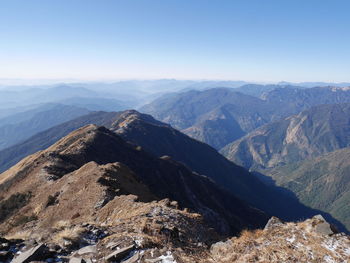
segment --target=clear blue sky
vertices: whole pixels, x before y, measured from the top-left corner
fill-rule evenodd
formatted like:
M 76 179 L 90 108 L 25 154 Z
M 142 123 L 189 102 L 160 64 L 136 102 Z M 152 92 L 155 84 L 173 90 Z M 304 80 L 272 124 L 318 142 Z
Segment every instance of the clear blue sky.
M 332 0 L 230 0 L 226 1 L 214 0 L 120 0 L 0 0 L 0 78 L 22 78 L 65 79 L 69 78 L 84 79 L 161 78 L 204 79 L 223 79 L 257 81 L 330 81 L 335 82 L 350 81 L 350 1 Z

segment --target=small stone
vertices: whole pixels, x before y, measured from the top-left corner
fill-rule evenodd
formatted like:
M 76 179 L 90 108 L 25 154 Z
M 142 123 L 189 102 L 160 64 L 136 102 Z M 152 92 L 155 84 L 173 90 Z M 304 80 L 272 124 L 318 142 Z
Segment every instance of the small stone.
M 69 263 L 82 263 L 85 261 L 80 257 L 72 257 L 71 259 L 70 257 Z
M 111 261 L 119 261 L 126 257 L 134 248 L 134 245 L 133 245 L 123 248 L 117 250 L 106 257 L 106 261 L 110 262 Z
M 97 250 L 96 245 L 90 245 L 92 246 L 87 246 L 82 248 L 77 251 L 78 256 L 79 255 L 90 254 L 96 254 L 97 252 Z
M 16 257 L 13 259 L 12 263 L 28 263 L 32 261 L 39 261 L 44 258 L 42 257 L 46 254 L 44 252 L 45 248 L 44 244 L 40 244 L 20 254 Z
M 178 207 L 178 202 L 177 201 L 173 201 L 170 203 L 170 207 L 177 209 L 178 209 L 179 205 Z
M 268 230 L 274 227 L 279 226 L 284 224 L 279 218 L 272 216 L 274 217 L 271 217 L 265 226 L 264 230 Z
M 109 242 L 106 246 L 106 248 L 113 250 L 118 247 L 121 243 L 122 242 Z

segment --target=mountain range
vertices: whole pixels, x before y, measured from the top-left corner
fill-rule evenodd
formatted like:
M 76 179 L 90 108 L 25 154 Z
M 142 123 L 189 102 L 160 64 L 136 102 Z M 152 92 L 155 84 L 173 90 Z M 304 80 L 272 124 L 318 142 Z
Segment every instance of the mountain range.
M 329 212 L 348 227 L 350 227 L 349 216 L 350 210 L 348 205 L 350 192 L 348 175 L 350 138 L 350 104 L 331 104 L 316 106 L 293 116 L 266 125 L 252 132 L 222 149 L 221 153 L 234 162 L 245 167 L 272 178 L 277 185 L 288 189 L 295 193 L 299 200 L 307 206 Z
M 247 228 L 262 227 L 268 218 L 265 214 L 236 198 L 218 186 L 206 177 L 193 172 L 183 165 L 166 157 L 158 158 L 127 142 L 110 130 L 92 125 L 87 125 L 69 134 L 47 149 L 29 156 L 1 175 L 0 182 L 0 229 L 5 238 L 0 237 L 2 250 L 1 259 L 5 262 L 50 261 L 65 261 L 84 262 L 89 261 L 135 263 L 142 259 L 146 262 L 206 262 L 240 262 L 242 258 L 249 259 L 267 259 L 272 251 L 275 258 L 272 262 L 291 257 L 296 260 L 305 256 L 319 260 L 327 253 L 328 257 L 337 260 L 345 260 L 348 255 L 349 238 L 343 234 L 339 234 L 319 215 L 303 222 L 286 224 L 274 217 L 270 219 L 263 230 L 248 231 Z M 230 234 L 236 234 L 244 229 L 239 239 L 235 237 L 225 242 L 216 242 Z M 312 252 L 312 257 L 298 246 L 290 245 L 295 242 Z M 288 251 L 294 251 L 292 256 L 286 252 L 287 247 L 291 247 Z
M 22 158 L 39 150 L 43 150 L 70 132 L 89 123 L 94 123 L 99 125 L 103 125 L 137 147 L 139 147 L 156 156 L 161 157 L 166 156 L 175 161 L 180 162 L 196 173 L 205 175 L 235 196 L 247 202 L 251 205 L 269 214 L 277 215 L 286 220 L 295 220 L 305 216 L 311 216 L 321 212 L 309 209 L 298 202 L 296 198 L 275 187 L 267 186 L 258 179 L 243 168 L 236 165 L 219 154 L 216 150 L 205 144 L 197 141 L 185 135 L 166 124 L 157 121 L 148 115 L 141 114 L 135 111 L 124 111 L 126 112 L 110 113 L 98 112 L 87 115 L 57 126 L 36 135 L 29 139 L 25 142 L 4 150 L 0 152 L 1 162 L 1 167 L 4 171 L 9 166 Z M 341 224 L 326 214 L 323 215 L 329 219 L 343 228 Z
M 43 88 L 39 87 L 27 87 L 23 90 L 19 90 L 14 87 L 8 90 L 4 89 L 0 91 L 0 117 L 6 117 L 14 114 L 32 110 L 38 107 L 42 107 L 46 104 L 61 104 L 79 107 L 91 110 L 106 110 L 104 111 L 121 110 L 135 106 L 131 101 L 125 98 L 121 99 L 116 95 L 110 94 L 111 93 L 96 90 L 92 90 L 78 86 L 60 85 L 55 85 L 55 86 Z
M 106 85 L 100 90 L 80 88 L 80 84 L 62 87 L 62 94 L 57 94 L 58 88 L 47 87 L 42 90 L 33 89 L 33 105 L 18 97 L 23 106 L 11 110 L 6 103 L 0 112 L 0 132 L 4 149 L 0 149 L 0 208 L 0 262 L 120 262 L 124 263 L 151 262 L 173 263 L 178 262 L 198 263 L 319 261 L 345 262 L 349 256 L 349 237 L 339 231 L 350 229 L 349 190 L 350 147 L 349 143 L 350 89 L 341 87 L 326 87 L 306 88 L 301 86 L 249 84 L 241 87 L 213 88 L 200 85 L 193 90 L 189 85 L 196 83 L 161 80 L 158 85 L 178 85 L 173 93 L 167 93 L 141 109 L 151 115 L 132 110 L 109 112 L 92 110 L 119 110 L 127 105 L 127 100 L 114 97 L 112 89 L 116 84 Z M 160 96 L 155 90 L 140 94 L 136 103 Z M 152 82 L 136 83 L 130 81 L 117 84 L 133 85 L 134 91 L 149 87 Z M 4 92 L 7 103 L 13 94 Z
M 350 91 L 348 88 L 330 87 L 319 87 L 304 89 L 286 86 L 288 87 L 278 87 L 272 90 L 265 92 L 259 97 L 252 96 L 236 92 L 235 89 L 220 88 L 201 91 L 190 91 L 182 93 L 173 94 L 169 96 L 162 97 L 149 104 L 144 106 L 140 110 L 153 116 L 157 119 L 170 124 L 176 128 L 193 137 L 209 144 L 217 149 L 220 149 L 259 127 L 271 122 L 296 114 L 313 106 L 324 104 L 346 103 L 350 101 Z
M 0 175 L 0 234 L 8 239 L 0 238 L 2 251 L 1 259 L 8 263 L 13 257 L 13 262 L 24 261 L 78 261 L 137 262 L 142 259 L 163 262 L 232 262 L 243 259 L 267 259 L 269 253 L 279 247 L 281 251 L 273 252 L 277 261 L 287 257 L 286 248 L 296 241 L 313 252 L 313 258 L 321 259 L 326 252 L 333 260 L 344 260 L 347 256 L 348 238 L 343 234 L 339 234 L 319 215 L 304 222 L 286 224 L 275 218 L 270 219 L 264 230 L 244 231 L 264 226 L 268 218 L 266 214 L 243 201 L 215 183 L 212 178 L 199 174 L 169 155 L 155 156 L 168 149 L 172 149 L 175 157 L 186 144 L 198 144 L 194 150 L 211 151 L 215 163 L 215 150 L 182 134 L 167 125 L 134 111 L 111 113 L 107 119 L 107 113 L 91 113 L 105 117 L 112 130 L 91 124 L 80 128 L 70 133 L 45 150 L 30 155 Z M 292 246 L 295 260 L 307 255 L 297 246 Z M 156 141 L 160 144 L 167 142 L 163 147 L 158 147 L 151 153 L 144 151 Z M 224 242 L 216 242 L 230 235 L 241 233 L 241 237 Z M 249 173 L 232 164 L 243 177 L 250 177 Z M 333 241 L 338 244 L 320 252 L 321 247 Z M 146 138 L 154 139 L 137 146 L 136 141 L 142 141 Z M 189 161 L 190 156 L 185 156 L 183 161 Z M 290 209 L 294 209 L 287 203 L 283 203 Z M 177 148 L 186 137 L 184 144 Z M 264 185 L 255 185 L 258 189 Z M 194 159 L 193 166 L 198 162 Z
M 271 168 L 288 163 L 309 159 L 335 150 L 350 146 L 350 104 L 337 104 L 321 105 L 313 107 L 300 113 L 278 121 L 270 123 L 250 133 L 244 137 L 228 145 L 221 151 L 226 157 L 234 162 L 247 168 Z
M 14 114 L 0 120 L 0 150 L 7 148 L 27 139 L 33 135 L 64 122 L 89 113 L 87 109 L 74 106 L 55 104 L 46 104 L 34 109 L 20 113 Z

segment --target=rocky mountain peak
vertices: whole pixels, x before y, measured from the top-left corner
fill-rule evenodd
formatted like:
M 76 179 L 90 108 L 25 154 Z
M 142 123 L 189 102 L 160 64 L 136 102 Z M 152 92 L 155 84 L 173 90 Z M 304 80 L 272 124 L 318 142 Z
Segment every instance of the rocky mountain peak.
M 222 189 L 205 176 L 200 176 L 181 164 L 169 158 L 159 158 L 150 154 L 127 142 L 113 132 L 105 128 L 94 125 L 88 125 L 69 134 L 47 149 L 27 157 L 19 163 L 1 175 L 0 216 L 0 228 L 3 233 L 15 232 L 19 229 L 44 229 L 62 220 L 74 223 L 93 222 L 104 207 L 121 195 L 133 195 L 137 196 L 136 200 L 146 202 L 168 198 L 178 202 L 179 206 L 203 214 L 205 221 L 219 232 L 225 234 L 239 232 L 242 227 L 253 228 L 260 226 L 266 222 L 266 215 L 262 212 L 251 207 L 231 194 Z

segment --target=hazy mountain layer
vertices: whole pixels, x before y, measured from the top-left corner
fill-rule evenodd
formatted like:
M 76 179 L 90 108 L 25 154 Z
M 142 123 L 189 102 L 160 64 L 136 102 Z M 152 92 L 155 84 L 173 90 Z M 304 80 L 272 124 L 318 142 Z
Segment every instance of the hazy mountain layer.
M 306 87 L 290 85 L 273 84 L 267 85 L 251 84 L 247 84 L 245 85 L 244 85 L 235 89 L 235 91 L 260 98 L 262 95 L 273 90 L 281 88 L 304 88 Z M 320 85 L 316 85 L 312 87 L 319 86 Z
M 244 135 L 263 125 L 300 112 L 313 106 L 321 104 L 329 104 L 350 102 L 350 90 L 346 88 L 330 87 L 303 89 L 292 87 L 285 87 L 283 88 L 277 88 L 263 93 L 260 98 L 240 93 L 232 89 L 219 88 L 202 91 L 190 91 L 160 98 L 150 104 L 143 107 L 141 111 L 148 113 L 160 120 L 170 124 L 199 140 L 206 142 L 219 149 Z
M 109 126 L 117 117 L 118 119 L 119 114 L 114 112 L 93 112 L 89 114 L 79 117 L 75 119 L 56 126 L 44 131 L 34 135 L 26 140 L 20 143 L 0 151 L 0 173 L 6 170 L 18 162 L 25 157 L 36 152 L 44 149 L 50 146 L 56 142 L 60 139 L 76 129 L 81 127 L 92 123 L 98 125 L 104 125 Z
M 15 116 L 7 117 L 6 119 L 0 120 L 0 150 L 6 148 L 22 141 L 28 138 L 37 133 L 45 130 L 51 127 L 89 113 L 86 109 L 73 106 L 63 105 L 48 105 L 45 107 L 41 105 L 40 110 L 33 110 L 27 114 L 25 113 L 16 114 Z
M 54 85 L 54 86 L 42 88 L 42 87 L 29 86 L 22 89 L 16 89 L 16 87 L 12 87 L 8 90 L 0 90 L 0 116 L 7 116 L 11 115 L 11 109 L 14 113 L 18 112 L 16 108 L 24 108 L 33 105 L 51 103 L 57 103 L 81 107 L 91 110 L 104 110 L 108 111 L 113 110 L 122 110 L 135 105 L 138 103 L 132 103 L 132 99 L 122 98 L 115 94 L 98 90 L 99 89 L 93 90 L 82 87 L 84 86 L 68 85 Z

